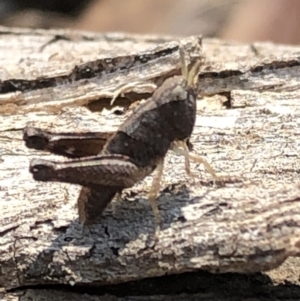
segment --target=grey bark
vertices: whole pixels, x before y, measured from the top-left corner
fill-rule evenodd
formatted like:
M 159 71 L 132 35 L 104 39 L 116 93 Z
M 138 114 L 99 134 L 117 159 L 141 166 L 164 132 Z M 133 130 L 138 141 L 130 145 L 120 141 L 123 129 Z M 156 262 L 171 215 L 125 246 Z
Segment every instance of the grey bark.
M 62 159 L 47 153 L 26 149 L 22 140 L 22 129 L 28 124 L 55 131 L 114 131 L 127 116 L 115 114 L 119 106 L 108 107 L 107 100 L 126 79 L 135 82 L 152 83 L 177 72 L 176 57 L 155 60 L 151 65 L 132 69 L 125 75 L 116 71 L 109 75 L 65 83 L 59 81 L 62 75 L 70 74 L 76 65 L 87 64 L 105 56 L 117 57 L 137 54 L 155 47 L 163 47 L 176 42 L 176 38 L 122 35 L 106 35 L 61 31 L 24 30 L 0 28 L 0 40 L 1 82 L 31 80 L 30 88 L 7 93 L 3 86 L 0 96 L 0 233 L 1 237 L 0 258 L 1 265 L 0 284 L 5 290 L 39 285 L 62 284 L 67 286 L 101 286 L 160 276 L 201 270 L 216 273 L 236 272 L 241 273 L 262 272 L 278 268 L 289 257 L 298 257 L 300 248 L 299 129 L 299 48 L 281 45 L 263 44 L 249 45 L 229 43 L 217 40 L 203 40 L 206 59 L 199 77 L 199 91 L 205 96 L 199 100 L 199 111 L 193 136 L 194 152 L 204 156 L 218 173 L 228 178 L 224 187 L 212 186 L 212 177 L 200 166 L 192 164 L 192 170 L 197 176 L 194 182 L 185 175 L 183 158 L 168 153 L 158 204 L 163 218 L 163 228 L 156 242 L 153 238 L 154 218 L 146 197 L 151 181 L 151 176 L 124 193 L 122 201 L 108 207 L 98 224 L 86 229 L 78 223 L 75 205 L 79 190 L 78 186 L 55 183 L 38 183 L 33 180 L 28 170 L 30 158 L 37 157 Z M 138 85 L 127 92 L 135 99 L 141 99 L 144 93 L 152 94 L 153 90 Z M 57 78 L 52 87 L 40 89 L 35 86 L 42 76 Z M 268 274 L 274 285 L 285 272 L 272 272 Z M 85 105 L 98 101 L 97 111 L 90 111 Z M 195 300 L 199 295 L 190 295 L 177 300 Z M 6 295 L 7 300 L 22 299 L 13 295 Z M 228 300 L 217 296 L 212 295 L 211 300 Z M 300 273 L 290 281 L 296 285 Z M 52 293 L 44 300 L 52 300 Z M 25 290 L 25 295 L 33 292 Z M 152 300 L 160 300 L 158 295 Z M 299 260 L 293 266 L 299 266 Z

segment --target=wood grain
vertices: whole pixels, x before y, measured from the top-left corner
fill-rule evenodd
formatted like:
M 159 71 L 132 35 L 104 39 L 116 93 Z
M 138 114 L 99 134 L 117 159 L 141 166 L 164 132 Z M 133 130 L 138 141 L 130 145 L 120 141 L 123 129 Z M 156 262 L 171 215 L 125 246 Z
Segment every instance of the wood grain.
M 78 223 L 75 205 L 80 187 L 64 184 L 34 182 L 28 171 L 30 159 L 36 157 L 59 160 L 63 158 L 26 148 L 22 140 L 22 129 L 28 124 L 53 131 L 114 131 L 127 116 L 114 114 L 118 108 L 103 105 L 102 111 L 92 112 L 82 105 L 95 100 L 80 89 L 68 86 L 54 87 L 52 92 L 47 89 L 1 93 L 0 138 L 0 233 L 1 237 L 0 260 L 1 264 L 0 285 L 6 289 L 40 285 L 95 286 L 124 283 L 145 278 L 203 270 L 215 273 L 237 272 L 242 273 L 262 272 L 279 267 L 289 256 L 298 256 L 300 245 L 299 127 L 298 48 L 271 44 L 246 45 L 214 40 L 204 40 L 204 50 L 207 59 L 199 77 L 199 88 L 206 96 L 199 99 L 196 125 L 192 138 L 195 152 L 205 157 L 219 174 L 234 178 L 223 187 L 214 187 L 210 176 L 199 166 L 192 164 L 192 170 L 198 175 L 194 182 L 185 175 L 183 158 L 170 153 L 167 158 L 161 193 L 158 201 L 163 219 L 163 229 L 157 242 L 153 241 L 154 226 L 152 212 L 146 196 L 151 182 L 151 176 L 123 194 L 123 200 L 108 208 L 98 225 L 84 228 Z M 135 47 L 137 53 L 159 43 L 168 43 L 172 38 L 119 35 L 115 42 L 108 39 L 102 43 L 103 35 L 80 33 L 72 33 L 83 38 L 76 42 L 60 40 L 43 49 L 47 54 L 38 52 L 42 44 L 59 34 L 71 34 L 66 32 L 22 30 L 1 28 L 0 58 L 2 62 L 1 80 L 34 78 L 31 70 L 36 69 L 43 77 L 50 73 L 54 76 L 67 69 L 71 70 L 79 61 L 88 62 L 100 54 L 94 50 L 113 48 L 117 42 L 123 50 L 115 49 L 116 53 Z M 150 77 L 157 80 L 173 73 L 173 69 L 162 59 Z M 117 85 L 110 81 L 110 94 L 97 94 L 98 101 L 104 100 L 116 90 Z M 48 58 L 50 52 L 57 52 L 61 59 L 54 64 Z M 137 71 L 145 78 L 150 74 L 148 68 Z M 92 94 L 91 83 L 87 78 L 83 84 Z M 64 45 L 77 50 L 69 56 Z M 296 272 L 292 282 L 298 289 Z M 277 279 L 269 272 L 271 283 Z M 212 300 L 228 300 L 216 297 L 212 294 Z M 141 91 L 132 90 L 138 98 Z M 27 69 L 24 62 L 33 62 Z M 48 91 L 54 99 L 47 99 Z M 102 81 L 108 83 L 108 79 L 103 76 Z M 10 53 L 7 42 L 11 40 Z M 70 101 L 64 102 L 65 94 Z M 82 96 L 86 100 L 77 102 Z M 31 98 L 34 93 L 36 101 Z M 101 90 L 102 84 L 96 88 Z

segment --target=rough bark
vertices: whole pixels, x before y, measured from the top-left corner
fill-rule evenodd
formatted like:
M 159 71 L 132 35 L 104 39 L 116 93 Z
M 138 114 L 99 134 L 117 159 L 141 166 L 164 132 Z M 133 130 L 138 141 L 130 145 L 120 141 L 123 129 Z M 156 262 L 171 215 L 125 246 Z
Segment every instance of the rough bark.
M 120 84 L 128 80 L 158 83 L 161 78 L 177 73 L 176 57 L 154 61 L 156 65 L 132 69 L 126 75 L 115 72 L 109 75 L 65 83 L 56 80 L 50 88 L 40 88 L 34 85 L 43 77 L 56 77 L 72 73 L 76 65 L 90 63 L 103 55 L 118 56 L 146 51 L 160 43 L 172 43 L 172 38 L 122 35 L 102 35 L 61 31 L 24 30 L 1 28 L 0 35 L 1 84 L 11 82 L 8 90 L 2 89 L 0 97 L 0 175 L 0 233 L 1 237 L 0 260 L 1 264 L 0 283 L 4 289 L 21 288 L 30 285 L 103 286 L 171 274 L 178 274 L 202 270 L 217 273 L 235 272 L 242 273 L 262 272 L 279 267 L 289 256 L 298 256 L 300 249 L 299 129 L 299 48 L 268 44 L 246 45 L 213 40 L 204 40 L 204 51 L 207 58 L 199 77 L 199 91 L 207 96 L 199 101 L 199 111 L 192 139 L 195 152 L 206 157 L 218 173 L 229 178 L 224 187 L 213 186 L 211 177 L 199 166 L 192 164 L 192 168 L 197 177 L 193 182 L 185 175 L 183 159 L 170 153 L 167 158 L 161 192 L 158 201 L 163 220 L 163 228 L 156 242 L 153 237 L 154 225 L 153 215 L 147 200 L 147 194 L 151 181 L 151 176 L 123 194 L 123 201 L 117 203 L 115 212 L 109 207 L 97 225 L 85 229 L 78 223 L 75 205 L 80 188 L 73 185 L 35 182 L 28 171 L 29 160 L 34 157 L 62 159 L 46 153 L 26 149 L 22 140 L 22 129 L 29 124 L 54 131 L 96 131 L 115 130 L 127 115 L 118 116 L 119 108 L 107 106 L 106 98 L 111 97 Z M 140 86 L 127 92 L 136 99 L 141 99 L 141 94 L 153 92 Z M 103 109 L 93 112 L 82 105 L 97 101 Z M 211 295 L 211 300 L 228 300 L 224 297 Z M 183 300 L 199 299 L 192 295 Z M 7 299 L 16 297 L 7 294 Z M 104 55 L 98 49 L 105 49 Z M 114 75 L 119 77 L 116 84 Z M 160 300 L 158 296 L 152 300 Z

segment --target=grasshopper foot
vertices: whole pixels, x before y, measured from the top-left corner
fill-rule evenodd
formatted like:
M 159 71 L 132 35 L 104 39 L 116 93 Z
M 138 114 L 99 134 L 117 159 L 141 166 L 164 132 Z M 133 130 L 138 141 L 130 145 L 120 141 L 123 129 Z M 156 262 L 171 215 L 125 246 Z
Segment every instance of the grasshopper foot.
M 218 176 L 217 175 L 214 170 L 208 162 L 202 157 L 196 154 L 192 153 L 189 152 L 187 145 L 185 141 L 177 141 L 172 144 L 171 148 L 176 154 L 181 155 L 185 157 L 185 168 L 188 175 L 194 178 L 197 176 L 190 171 L 190 167 L 189 162 L 191 160 L 197 163 L 203 164 L 206 170 L 211 174 L 214 179 L 214 185 L 218 182 L 222 182 L 222 179 Z

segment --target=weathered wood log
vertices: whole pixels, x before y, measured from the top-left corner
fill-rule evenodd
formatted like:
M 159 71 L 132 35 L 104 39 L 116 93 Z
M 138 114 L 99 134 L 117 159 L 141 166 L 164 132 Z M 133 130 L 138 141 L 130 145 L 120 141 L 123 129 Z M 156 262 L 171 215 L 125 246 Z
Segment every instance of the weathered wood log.
M 117 34 L 106 35 L 61 31 L 50 31 L 0 28 L 0 57 L 2 61 L 0 91 L 0 172 L 0 230 L 1 238 L 0 261 L 0 284 L 5 290 L 27 286 L 62 284 L 76 286 L 102 286 L 164 275 L 203 270 L 216 273 L 236 272 L 243 273 L 261 272 L 279 267 L 289 256 L 298 256 L 300 249 L 300 222 L 299 141 L 299 72 L 300 60 L 298 56 L 300 48 L 268 44 L 243 45 L 214 40 L 204 40 L 204 51 L 207 59 L 199 76 L 199 92 L 207 96 L 199 101 L 199 113 L 192 139 L 195 152 L 206 157 L 218 173 L 232 178 L 222 187 L 213 186 L 211 177 L 199 166 L 193 164 L 192 169 L 198 176 L 193 182 L 185 175 L 183 159 L 170 153 L 167 158 L 161 192 L 158 202 L 163 218 L 163 228 L 157 241 L 153 241 L 154 219 L 147 198 L 151 176 L 123 194 L 123 201 L 117 203 L 115 213 L 110 205 L 98 224 L 87 229 L 78 224 L 76 204 L 79 188 L 74 185 L 35 182 L 28 170 L 29 160 L 34 157 L 63 159 L 50 154 L 27 149 L 22 140 L 22 129 L 29 124 L 53 131 L 113 131 L 128 116 L 115 107 L 107 106 L 107 100 L 125 81 L 149 83 L 157 83 L 164 78 L 178 72 L 178 54 L 169 50 L 177 45 L 176 39 L 171 37 L 152 37 Z M 141 100 L 143 93 L 151 94 L 153 90 L 145 89 L 143 84 L 127 90 L 130 97 Z M 115 64 L 108 74 L 94 67 L 108 63 L 108 57 L 115 58 Z M 120 72 L 119 63 L 132 59 L 134 55 L 139 58 L 138 66 L 135 59 L 126 73 Z M 91 112 L 85 105 L 97 100 L 100 104 L 97 111 Z M 147 65 L 140 61 L 142 51 L 149 54 Z M 159 54 L 154 59 L 149 55 L 160 49 L 164 55 Z

